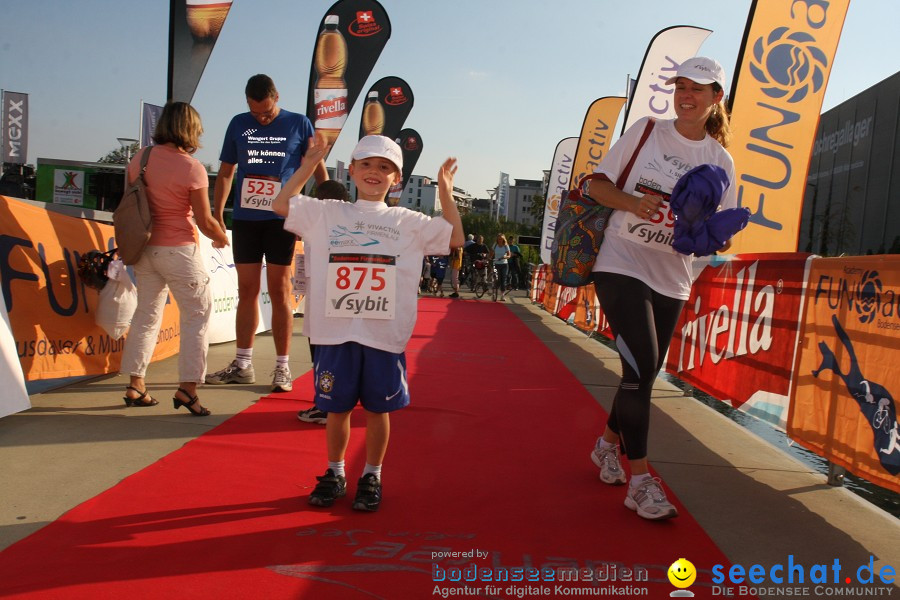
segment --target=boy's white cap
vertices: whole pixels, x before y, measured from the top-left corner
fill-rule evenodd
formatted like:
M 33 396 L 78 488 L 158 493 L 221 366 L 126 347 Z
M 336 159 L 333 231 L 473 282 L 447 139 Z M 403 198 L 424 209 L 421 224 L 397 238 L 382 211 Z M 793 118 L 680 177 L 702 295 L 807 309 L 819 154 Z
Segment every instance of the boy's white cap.
M 666 80 L 665 84 L 674 84 L 679 77 L 684 77 L 700 84 L 710 84 L 716 82 L 723 90 L 725 87 L 725 74 L 721 65 L 713 59 L 705 57 L 694 57 L 683 61 L 678 68 L 675 75 Z
M 379 157 L 384 158 L 390 161 L 397 167 L 398 171 L 402 172 L 403 164 L 402 153 L 399 145 L 393 140 L 387 137 L 378 135 L 368 135 L 359 140 L 351 155 L 351 160 L 360 160 L 366 158 Z

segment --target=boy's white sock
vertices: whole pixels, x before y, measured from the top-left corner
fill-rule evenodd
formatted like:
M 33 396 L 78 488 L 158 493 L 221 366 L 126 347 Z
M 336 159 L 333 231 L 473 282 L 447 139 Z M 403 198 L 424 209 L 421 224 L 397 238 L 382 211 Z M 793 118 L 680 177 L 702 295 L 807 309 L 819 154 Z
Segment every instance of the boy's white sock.
M 276 367 L 289 367 L 289 355 L 276 355 Z
M 345 476 L 345 461 L 341 460 L 342 461 L 328 461 L 328 468 L 332 470 L 336 476 Z
M 366 463 L 364 470 L 362 475 L 364 476 L 370 473 L 374 474 L 380 482 L 381 476 L 382 465 L 377 465 L 377 466 Z

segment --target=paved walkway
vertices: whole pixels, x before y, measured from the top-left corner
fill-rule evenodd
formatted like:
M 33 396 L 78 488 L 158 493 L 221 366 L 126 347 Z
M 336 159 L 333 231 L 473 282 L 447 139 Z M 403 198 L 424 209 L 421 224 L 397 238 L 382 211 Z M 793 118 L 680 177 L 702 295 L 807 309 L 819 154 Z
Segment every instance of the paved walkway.
M 656 381 L 649 455 L 653 466 L 734 564 L 769 566 L 788 563 L 788 556 L 808 569 L 815 565 L 832 565 L 838 558 L 845 574 L 874 559 L 875 572 L 887 564 L 900 572 L 900 521 L 843 488 L 827 486 L 825 477 L 718 413 L 687 397 L 671 383 Z M 265 369 L 274 364 L 274 349 L 270 335 L 258 336 L 255 352 L 258 384 L 245 386 L 201 387 L 200 396 L 213 415 L 202 420 L 172 409 L 171 398 L 177 384 L 175 357 L 151 365 L 148 375 L 151 393 L 161 401 L 157 407 L 126 409 L 121 399 L 126 377 L 112 375 L 32 396 L 32 410 L 0 419 L 0 550 L 23 538 L 80 504 L 223 422 L 269 392 L 270 373 Z M 604 408 L 608 409 L 619 375 L 619 360 L 613 351 L 530 303 L 522 292 L 516 292 L 506 305 L 564 362 Z M 307 343 L 300 334 L 300 319 L 296 320 L 291 365 L 295 378 L 310 368 Z M 209 358 L 210 371 L 224 367 L 233 357 L 233 343 L 212 346 Z M 547 418 L 552 418 L 554 398 L 547 401 Z M 690 553 L 690 540 L 685 540 L 685 555 Z

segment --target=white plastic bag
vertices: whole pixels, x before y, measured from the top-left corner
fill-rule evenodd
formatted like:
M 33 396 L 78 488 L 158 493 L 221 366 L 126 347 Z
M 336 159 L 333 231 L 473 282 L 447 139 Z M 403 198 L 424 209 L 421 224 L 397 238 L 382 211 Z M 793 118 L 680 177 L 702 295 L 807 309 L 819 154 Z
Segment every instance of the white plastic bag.
M 107 271 L 108 281 L 100 292 L 95 319 L 96 323 L 108 333 L 112 339 L 118 339 L 122 337 L 130 326 L 137 304 L 137 290 L 120 259 L 111 262 Z

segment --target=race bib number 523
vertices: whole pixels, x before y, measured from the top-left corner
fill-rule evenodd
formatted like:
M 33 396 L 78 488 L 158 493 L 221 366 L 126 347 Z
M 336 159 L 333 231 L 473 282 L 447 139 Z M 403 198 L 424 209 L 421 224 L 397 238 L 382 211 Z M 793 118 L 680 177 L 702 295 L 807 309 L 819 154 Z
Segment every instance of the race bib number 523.
M 251 176 L 249 175 L 244 177 L 241 191 L 241 207 L 256 210 L 272 211 L 274 199 L 281 189 L 281 181 L 277 178 L 267 178 L 259 176 Z
M 334 253 L 329 256 L 326 295 L 326 317 L 383 319 L 393 319 L 395 315 L 396 283 L 396 257 L 383 255 Z

